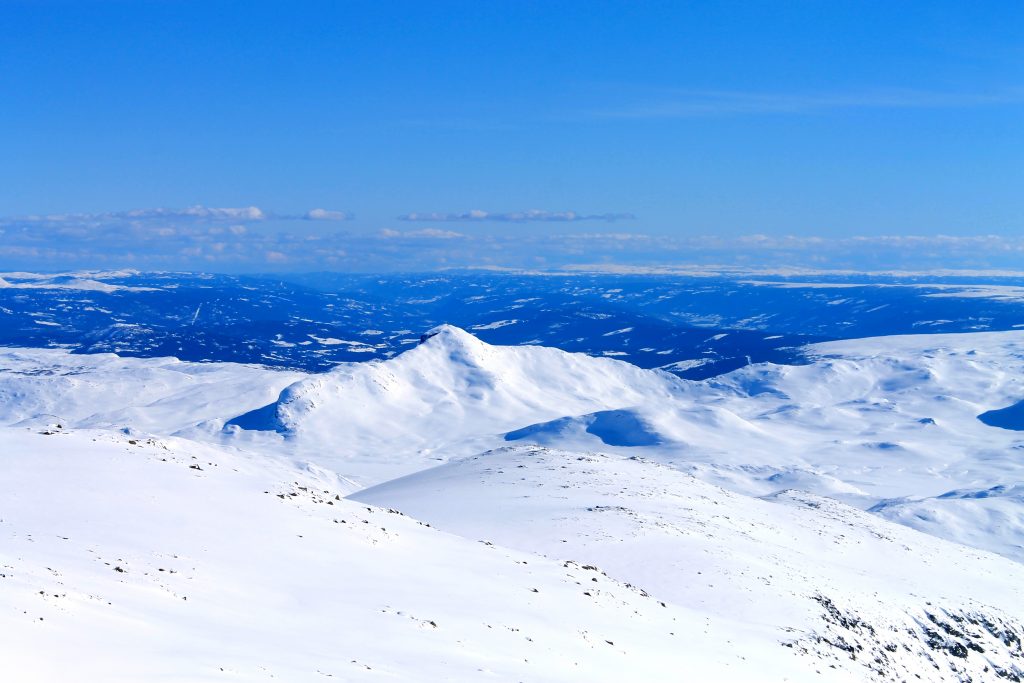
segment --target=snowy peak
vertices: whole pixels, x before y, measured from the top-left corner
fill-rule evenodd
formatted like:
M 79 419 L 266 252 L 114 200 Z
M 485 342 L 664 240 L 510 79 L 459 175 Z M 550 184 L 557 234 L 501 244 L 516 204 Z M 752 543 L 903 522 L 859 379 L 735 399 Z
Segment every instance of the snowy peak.
M 380 459 L 381 450 L 405 460 L 445 448 L 445 458 L 477 451 L 502 439 L 508 431 L 566 416 L 629 408 L 651 400 L 678 398 L 686 382 L 666 373 L 646 370 L 618 361 L 534 346 L 506 347 L 489 345 L 457 327 L 442 325 L 427 332 L 419 345 L 388 361 L 342 365 L 329 373 L 301 380 L 286 388 L 275 403 L 232 420 L 229 424 L 246 429 L 274 430 L 287 434 L 302 448 Z
M 420 339 L 421 343 L 442 344 L 448 346 L 458 346 L 477 345 L 486 346 L 486 344 L 468 332 L 456 326 L 448 324 L 442 324 L 431 329 L 422 335 Z
M 400 366 L 412 372 L 420 372 L 426 377 L 432 372 L 449 375 L 454 379 L 464 374 L 465 388 L 470 389 L 475 385 L 481 384 L 493 386 L 506 369 L 499 350 L 458 327 L 446 324 L 434 328 L 422 335 L 420 344 L 385 364 L 392 366 Z
M 471 334 L 460 328 L 447 324 L 436 327 L 421 335 L 420 344 L 401 355 L 404 356 L 411 354 L 415 357 L 430 354 L 448 354 L 452 361 L 475 364 L 486 361 L 491 346 L 483 342 Z

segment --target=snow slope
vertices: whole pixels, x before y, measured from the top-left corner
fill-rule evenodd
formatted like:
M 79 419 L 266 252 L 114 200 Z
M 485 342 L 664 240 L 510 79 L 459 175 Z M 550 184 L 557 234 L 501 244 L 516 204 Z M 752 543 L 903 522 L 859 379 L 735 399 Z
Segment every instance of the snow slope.
M 228 363 L 186 363 L 173 358 L 136 359 L 119 357 L 113 354 L 75 355 L 56 349 L 0 349 L 0 424 L 20 426 L 59 424 L 84 428 L 129 428 L 159 434 L 170 434 L 201 428 L 217 430 L 240 410 L 265 404 L 291 383 L 306 376 L 302 373 L 274 370 L 263 367 Z
M 724 670 L 745 678 L 757 674 L 754 662 L 703 632 L 702 622 L 692 611 L 661 602 L 619 582 L 604 581 L 599 598 L 584 593 L 588 570 L 443 533 L 402 515 L 341 499 L 329 473 L 297 471 L 279 463 L 176 439 L 136 440 L 103 431 L 60 431 L 46 436 L 23 428 L 0 431 L 4 447 L 4 475 L 0 480 L 0 653 L 5 681 L 141 681 L 499 680 L 570 681 L 675 680 L 682 669 L 706 680 Z M 796 661 L 758 658 L 778 680 L 801 672 Z
M 450 463 L 359 492 L 351 499 L 394 508 L 444 529 L 471 538 L 487 538 L 505 546 L 593 566 L 592 587 L 597 594 L 609 579 L 631 582 L 662 599 L 704 613 L 709 633 L 731 624 L 749 631 L 743 642 L 780 642 L 813 660 L 821 657 L 856 677 L 898 681 L 921 671 L 922 660 L 934 665 L 927 680 L 963 680 L 992 674 L 994 667 L 1012 673 L 1022 662 L 1019 641 L 1002 642 L 984 627 L 963 628 L 963 621 L 985 619 L 1019 634 L 1024 600 L 1024 566 L 1010 560 L 930 537 L 829 499 L 789 490 L 764 500 L 731 493 L 652 461 L 599 454 L 563 452 L 537 447 L 517 447 L 497 450 Z

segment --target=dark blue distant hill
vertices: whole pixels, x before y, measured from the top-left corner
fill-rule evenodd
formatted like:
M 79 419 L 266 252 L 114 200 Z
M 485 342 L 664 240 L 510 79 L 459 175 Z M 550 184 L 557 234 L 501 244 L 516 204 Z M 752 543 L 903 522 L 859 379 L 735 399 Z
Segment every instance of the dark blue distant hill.
M 0 291 L 0 346 L 64 346 L 77 353 L 113 352 L 130 356 L 173 356 L 190 361 L 233 361 L 322 372 L 341 362 L 390 357 L 418 342 L 421 332 L 441 323 L 457 324 L 491 344 L 538 344 L 624 360 L 646 368 L 660 367 L 688 378 L 707 378 L 753 362 L 799 363 L 802 344 L 833 339 L 912 333 L 1006 330 L 1024 326 L 1024 302 L 1011 297 L 949 296 L 971 285 L 1021 285 L 1008 279 L 905 279 L 858 276 L 803 278 L 743 278 L 637 275 L 533 275 L 473 271 L 431 274 L 250 276 L 150 273 L 37 277 L 5 273 Z

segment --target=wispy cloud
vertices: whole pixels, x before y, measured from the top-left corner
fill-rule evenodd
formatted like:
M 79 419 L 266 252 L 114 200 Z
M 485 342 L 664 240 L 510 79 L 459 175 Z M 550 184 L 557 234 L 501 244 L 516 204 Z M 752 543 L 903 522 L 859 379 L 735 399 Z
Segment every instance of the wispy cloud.
M 841 92 L 818 92 L 810 93 L 661 89 L 642 94 L 629 103 L 590 110 L 588 114 L 593 117 L 612 119 L 662 119 L 732 115 L 773 114 L 805 114 L 844 109 L 964 108 L 1024 104 L 1024 87 L 991 92 L 946 92 L 896 88 Z
M 278 226 L 266 211 L 254 207 L 230 208 L 195 207 L 183 210 L 155 209 L 93 214 L 73 214 L 0 220 L 0 270 L 34 270 L 118 268 L 228 272 L 305 271 L 336 269 L 364 271 L 429 270 L 440 268 L 479 266 L 527 269 L 554 269 L 583 264 L 603 264 L 608 267 L 653 266 L 674 269 L 686 264 L 728 264 L 744 268 L 777 266 L 832 269 L 985 268 L 1015 268 L 1024 256 L 1024 237 L 1009 235 L 870 235 L 839 237 L 800 234 L 694 235 L 639 232 L 615 226 L 614 230 L 583 230 L 572 221 L 590 219 L 539 212 L 506 215 L 506 229 L 454 231 L 445 226 L 414 224 L 405 229 L 359 230 L 344 231 L 315 223 L 327 217 Z M 533 220 L 555 220 L 546 231 L 522 230 L 512 223 L 534 214 Z
M 871 249 L 876 248 L 898 250 L 937 249 L 1024 252 L 1024 238 L 987 234 L 965 235 L 890 235 L 852 236 L 839 238 L 809 235 L 776 235 L 753 234 L 733 237 L 697 236 L 677 239 L 679 247 L 713 249 L 783 250 L 802 250 Z
M 302 218 L 306 220 L 321 221 L 344 221 L 349 220 L 353 217 L 349 213 L 335 210 L 328 210 L 320 208 L 316 208 L 305 213 Z
M 401 239 L 405 238 L 420 239 L 426 238 L 431 239 L 457 239 L 466 237 L 466 235 L 455 231 L 427 228 L 424 229 L 408 231 L 399 231 L 388 229 L 384 229 L 379 232 L 380 236 L 386 239 Z
M 0 220 L 0 225 L 21 224 L 54 225 L 79 225 L 119 223 L 165 222 L 170 221 L 207 222 L 250 222 L 267 220 L 268 216 L 266 212 L 255 206 L 232 208 L 220 208 L 197 205 L 183 209 L 163 208 L 149 208 L 110 212 L 46 214 L 7 217 Z
M 620 220 L 632 220 L 637 217 L 631 213 L 580 214 L 574 211 L 547 211 L 534 209 L 525 211 L 499 213 L 477 210 L 453 213 L 423 212 L 416 212 L 399 216 L 399 220 L 418 222 L 563 222 L 596 221 L 612 222 Z
M 121 211 L 25 215 L 0 218 L 0 226 L 11 225 L 32 225 L 44 227 L 77 226 L 83 227 L 118 224 L 143 225 L 202 224 L 225 223 L 255 223 L 276 220 L 346 221 L 352 217 L 347 212 L 317 208 L 300 215 L 271 212 L 255 206 L 239 207 L 210 207 L 195 205 L 187 208 L 145 208 Z

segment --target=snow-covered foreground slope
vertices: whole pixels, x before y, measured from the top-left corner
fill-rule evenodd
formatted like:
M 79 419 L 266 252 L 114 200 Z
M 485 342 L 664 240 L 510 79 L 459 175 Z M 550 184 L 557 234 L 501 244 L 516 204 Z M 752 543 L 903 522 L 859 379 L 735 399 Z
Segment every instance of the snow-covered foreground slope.
M 918 533 L 826 498 L 794 491 L 783 492 L 764 500 L 731 493 L 654 462 L 607 455 L 564 452 L 535 447 L 506 448 L 450 463 L 357 493 L 352 499 L 394 508 L 454 533 L 556 558 L 570 557 L 593 568 L 591 589 L 599 595 L 609 577 L 638 585 L 657 597 L 708 615 L 708 630 L 718 629 L 724 620 L 748 625 L 748 641 L 781 642 L 814 663 L 825 661 L 864 679 L 905 680 L 919 674 L 930 680 L 984 680 L 998 670 L 1014 676 L 1020 674 L 1024 565 Z
M 377 504 L 393 499 L 423 519 L 341 498 L 332 475 L 174 438 L 138 440 L 102 431 L 40 433 L 6 428 L 0 554 L 0 648 L 5 674 L 18 681 L 377 680 L 768 680 L 950 680 L 1021 676 L 1023 628 L 1012 608 L 1020 604 L 1024 568 L 1007 560 L 929 538 L 821 498 L 790 494 L 773 504 L 733 494 L 653 463 L 527 448 L 477 456 L 367 491 L 359 496 Z
M 716 637 L 725 634 L 736 643 L 741 630 L 708 634 L 701 614 L 659 601 L 619 582 L 602 579 L 599 593 L 591 588 L 589 570 L 443 533 L 407 517 L 340 499 L 327 473 L 305 473 L 257 458 L 174 439 L 137 441 L 103 432 L 60 432 L 46 436 L 24 430 L 2 431 L 4 476 L 0 480 L 0 655 L 4 680 L 27 681 L 499 680 L 562 681 L 678 680 L 680 670 L 706 681 L 727 670 L 744 679 L 765 670 L 778 680 L 800 670 L 797 662 L 775 656 L 776 643 L 761 641 L 739 649 Z

